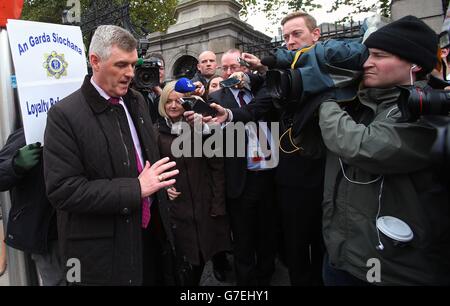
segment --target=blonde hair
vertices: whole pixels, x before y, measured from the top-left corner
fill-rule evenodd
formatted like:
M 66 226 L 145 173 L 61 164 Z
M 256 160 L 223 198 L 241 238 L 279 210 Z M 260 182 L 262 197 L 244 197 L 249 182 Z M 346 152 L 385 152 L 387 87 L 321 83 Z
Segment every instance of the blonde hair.
M 166 112 L 165 108 L 165 104 L 167 103 L 169 96 L 171 93 L 175 88 L 176 81 L 172 81 L 168 83 L 164 86 L 164 87 L 161 94 L 159 103 L 158 108 L 159 113 L 162 117 L 167 118 L 169 118 Z

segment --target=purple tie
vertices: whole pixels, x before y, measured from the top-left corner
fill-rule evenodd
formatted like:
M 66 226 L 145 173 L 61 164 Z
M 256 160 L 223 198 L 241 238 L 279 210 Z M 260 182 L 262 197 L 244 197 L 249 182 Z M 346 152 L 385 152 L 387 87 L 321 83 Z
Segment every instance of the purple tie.
M 142 228 L 147 228 L 148 225 L 151 217 L 150 209 L 151 203 L 149 197 L 146 197 L 142 199 L 142 223 L 141 221 Z M 139 156 L 135 148 L 135 153 L 138 172 L 139 174 L 143 171 L 143 167 L 140 161 L 140 160 Z M 120 101 L 120 98 L 114 97 L 110 97 L 109 102 L 114 105 L 118 105 Z
M 151 203 L 149 197 L 146 197 L 142 199 L 142 228 L 147 228 L 148 225 L 150 220 L 151 215 L 150 210 Z M 138 171 L 140 174 L 143 170 L 143 168 L 136 150 L 135 151 L 136 158 Z
M 120 101 L 120 98 L 114 97 L 110 97 L 109 100 L 110 103 L 114 105 L 118 105 Z
M 246 103 L 244 99 L 245 92 L 243 91 L 239 91 L 238 95 L 239 101 L 240 106 L 243 107 L 247 104 Z

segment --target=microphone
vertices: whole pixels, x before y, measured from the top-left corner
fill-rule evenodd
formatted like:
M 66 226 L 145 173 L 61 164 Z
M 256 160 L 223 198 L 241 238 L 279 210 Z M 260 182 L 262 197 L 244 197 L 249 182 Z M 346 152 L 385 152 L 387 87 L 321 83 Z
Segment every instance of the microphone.
M 174 88 L 176 92 L 183 93 L 188 93 L 192 92 L 196 90 L 196 86 L 187 78 L 180 78 L 176 83 Z

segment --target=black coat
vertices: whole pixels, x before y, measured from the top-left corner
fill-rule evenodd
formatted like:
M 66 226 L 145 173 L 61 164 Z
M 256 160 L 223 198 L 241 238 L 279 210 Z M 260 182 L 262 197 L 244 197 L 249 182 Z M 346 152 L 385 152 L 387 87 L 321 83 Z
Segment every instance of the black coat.
M 215 254 L 222 251 L 230 250 L 231 246 L 229 225 L 225 207 L 225 182 L 223 158 L 215 157 L 208 158 L 204 157 L 173 157 L 171 148 L 173 141 L 178 136 L 173 134 L 165 121 L 162 117 L 156 125 L 158 143 L 161 155 L 177 162 L 177 168 L 180 172 L 176 179 L 175 188 L 182 194 L 170 203 L 170 218 L 178 256 L 184 256 L 186 261 L 195 265 L 200 265 L 201 259 L 206 262 Z M 195 144 L 192 142 L 192 149 Z
M 8 138 L 7 142 L 0 152 L 0 191 L 10 191 L 12 205 L 9 215 L 5 240 L 8 245 L 16 249 L 31 253 L 43 254 L 48 253 L 48 242 L 52 239 L 57 239 L 56 220 L 55 209 L 50 204 L 46 196 L 42 162 L 42 160 L 28 172 L 23 174 L 16 172 L 13 165 L 13 160 L 18 150 L 26 145 L 23 127 L 12 133 Z
M 138 285 L 142 283 L 142 262 L 141 195 L 133 143 L 124 109 L 119 105 L 112 105 L 99 95 L 87 76 L 82 87 L 51 108 L 48 114 L 44 151 L 44 169 L 48 198 L 58 211 L 58 226 L 63 259 L 78 258 L 81 263 L 81 284 Z M 144 158 L 153 164 L 160 158 L 148 110 L 142 95 L 131 89 L 123 98 L 137 130 Z M 159 191 L 152 205 L 158 205 L 163 227 L 168 230 L 168 210 L 165 204 L 165 193 Z M 170 231 L 166 231 L 167 238 L 172 241 Z
M 234 199 L 238 198 L 243 193 L 246 182 L 247 168 L 247 161 L 245 157 L 226 157 L 225 162 L 226 194 L 227 198 Z M 232 109 L 239 108 L 239 105 L 230 89 L 227 88 L 223 88 L 210 94 L 208 99 L 208 103 L 216 103 L 220 105 L 225 108 Z M 227 133 L 227 128 L 224 129 L 224 134 Z M 235 148 L 237 147 L 235 144 Z
M 246 183 L 247 169 L 247 161 L 245 157 L 235 157 L 231 158 L 225 158 L 226 195 L 229 199 L 236 199 L 242 195 Z M 208 98 L 208 103 L 216 103 L 221 105 L 221 106 L 232 110 L 234 114 L 242 109 L 245 109 L 256 103 L 256 98 L 262 97 L 266 97 L 267 93 L 263 78 L 257 75 L 249 75 L 251 83 L 252 92 L 255 98 L 244 108 L 240 108 L 239 105 L 230 89 L 226 88 L 222 88 L 210 94 Z M 256 120 L 252 119 L 255 117 L 250 111 L 244 111 L 242 116 L 233 118 L 234 123 L 235 122 L 241 121 L 245 123 L 250 121 L 263 120 L 267 122 L 275 121 L 276 113 L 271 109 L 263 109 L 265 110 L 258 115 Z M 225 128 L 223 133 L 227 133 L 227 128 Z

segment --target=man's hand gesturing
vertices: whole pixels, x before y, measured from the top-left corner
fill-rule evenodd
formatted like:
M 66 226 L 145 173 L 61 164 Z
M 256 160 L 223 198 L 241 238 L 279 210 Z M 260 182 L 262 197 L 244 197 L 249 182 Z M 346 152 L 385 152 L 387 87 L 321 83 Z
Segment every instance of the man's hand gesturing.
M 165 172 L 169 169 L 173 168 L 176 164 L 175 162 L 169 162 L 169 158 L 166 157 L 156 162 L 151 166 L 147 160 L 143 170 L 140 174 L 138 178 L 140 183 L 141 191 L 141 198 L 147 197 L 155 193 L 162 188 L 164 188 L 175 184 L 176 180 L 171 178 L 178 174 L 179 170 L 176 169 L 168 172 Z

